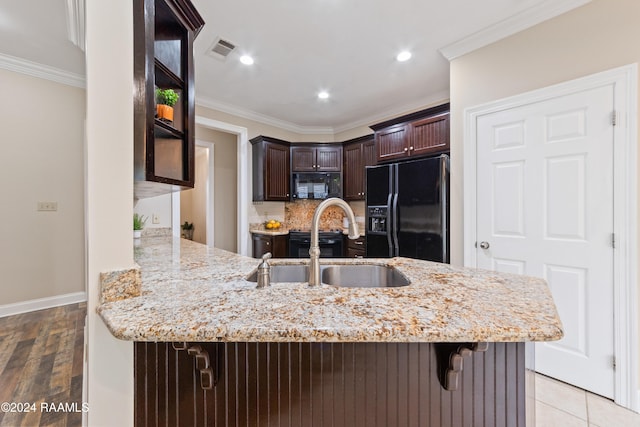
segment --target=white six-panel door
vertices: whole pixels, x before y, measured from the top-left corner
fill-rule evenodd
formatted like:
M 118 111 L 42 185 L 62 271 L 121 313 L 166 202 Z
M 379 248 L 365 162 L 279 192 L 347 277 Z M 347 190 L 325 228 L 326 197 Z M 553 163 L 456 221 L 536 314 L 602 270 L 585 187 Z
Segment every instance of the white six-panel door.
M 535 367 L 540 372 L 607 397 L 614 396 L 613 287 L 613 127 L 611 119 L 614 89 L 611 85 L 480 116 L 477 122 L 477 267 L 545 278 L 548 282 L 564 326 L 565 336 L 561 341 L 536 344 Z

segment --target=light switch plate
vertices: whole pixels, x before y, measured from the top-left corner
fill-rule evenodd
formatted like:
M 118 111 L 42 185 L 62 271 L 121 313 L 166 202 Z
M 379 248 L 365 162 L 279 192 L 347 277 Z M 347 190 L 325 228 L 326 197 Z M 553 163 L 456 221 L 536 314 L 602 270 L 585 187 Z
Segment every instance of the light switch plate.
M 39 201 L 37 204 L 37 210 L 40 211 L 57 211 L 58 207 L 57 202 L 53 201 Z
M 152 216 L 152 223 L 155 224 L 159 224 L 160 222 L 160 220 L 159 215 L 154 213 Z

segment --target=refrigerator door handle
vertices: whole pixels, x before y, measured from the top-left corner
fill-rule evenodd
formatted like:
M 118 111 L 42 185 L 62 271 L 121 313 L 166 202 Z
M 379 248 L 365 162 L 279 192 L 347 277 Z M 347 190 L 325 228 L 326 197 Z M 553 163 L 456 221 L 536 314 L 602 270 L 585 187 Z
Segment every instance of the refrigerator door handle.
M 393 257 L 394 250 L 392 238 L 392 231 L 393 233 L 392 226 L 392 202 L 393 194 L 389 192 L 387 200 L 386 224 L 387 229 L 386 234 L 388 245 L 388 255 Z
M 392 211 L 393 221 L 392 234 L 393 232 L 393 256 L 399 256 L 398 228 L 398 211 L 397 207 L 398 203 L 398 193 L 393 193 L 393 207 Z
M 441 200 L 442 230 L 442 262 L 446 263 L 450 262 L 447 256 L 448 251 L 447 242 L 448 241 L 447 230 L 448 226 L 447 221 L 447 208 L 448 180 L 447 178 L 449 165 L 448 160 L 448 156 L 444 155 L 441 158 L 441 187 L 440 196 Z

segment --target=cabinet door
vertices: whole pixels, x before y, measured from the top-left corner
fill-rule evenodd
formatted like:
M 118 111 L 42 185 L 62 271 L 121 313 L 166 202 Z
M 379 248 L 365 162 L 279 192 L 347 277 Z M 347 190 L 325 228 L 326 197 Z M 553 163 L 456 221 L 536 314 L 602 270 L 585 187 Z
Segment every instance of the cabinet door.
M 288 257 L 288 235 L 281 235 L 277 236 L 272 236 L 272 246 L 271 250 L 274 258 L 284 258 Z
M 282 145 L 268 142 L 265 146 L 265 200 L 270 201 L 289 201 L 289 147 Z
M 291 150 L 292 162 L 291 166 L 293 172 L 307 172 L 316 170 L 316 149 L 312 147 L 292 147 Z
M 377 164 L 376 153 L 376 149 L 375 145 L 374 140 L 363 143 L 362 152 L 363 161 L 362 174 L 362 195 L 361 199 L 365 201 L 366 195 L 366 166 L 373 166 Z
M 344 147 L 343 153 L 344 157 L 344 167 L 343 171 L 344 181 L 344 200 L 359 200 L 363 199 L 364 189 L 364 167 L 363 160 L 362 143 L 354 143 Z
M 435 154 L 449 151 L 449 113 L 440 115 L 419 120 L 411 123 L 409 152 L 411 156 L 422 156 Z
M 365 256 L 365 252 L 361 250 L 357 250 L 352 248 L 347 248 L 346 251 L 346 255 L 345 253 L 346 258 L 364 258 Z
M 375 144 L 373 139 L 370 141 L 364 142 L 362 147 L 363 161 L 364 166 L 371 166 L 376 165 L 376 157 Z
M 266 252 L 271 252 L 271 248 L 272 244 L 271 241 L 271 237 L 263 235 L 257 234 L 253 234 L 253 258 L 261 258 Z
M 409 155 L 408 150 L 409 134 L 408 129 L 408 125 L 404 124 L 395 125 L 385 129 L 382 129 L 376 132 L 375 136 L 377 148 L 377 161 L 386 161 L 405 158 Z
M 330 146 L 326 147 L 320 147 L 316 148 L 316 170 L 319 171 L 334 172 L 338 172 L 342 170 L 342 147 L 336 146 Z

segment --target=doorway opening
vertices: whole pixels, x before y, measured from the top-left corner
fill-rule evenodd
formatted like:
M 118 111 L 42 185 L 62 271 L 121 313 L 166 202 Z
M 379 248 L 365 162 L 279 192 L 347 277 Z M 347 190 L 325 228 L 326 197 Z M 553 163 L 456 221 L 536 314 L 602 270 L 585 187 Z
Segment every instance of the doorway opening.
M 214 191 L 215 187 L 215 163 L 214 150 L 215 144 L 207 141 L 197 140 L 195 150 L 195 180 L 193 189 L 180 192 L 180 213 L 181 235 L 194 241 L 213 247 L 215 240 L 215 227 L 213 226 L 215 207 Z
M 208 205 L 208 214 L 203 214 L 206 218 L 207 244 L 244 255 L 250 255 L 251 242 L 249 230 L 248 209 L 251 193 L 251 178 L 249 169 L 250 149 L 248 138 L 248 132 L 246 128 L 196 115 L 198 142 L 201 146 L 209 144 L 210 154 L 215 149 L 215 155 L 209 156 L 208 161 L 210 172 L 208 193 L 211 201 Z M 179 236 L 181 232 L 180 193 L 174 193 L 172 197 L 172 228 L 174 236 Z M 217 140 L 215 145 L 212 140 Z M 229 151 L 233 151 L 232 156 Z M 213 162 L 217 162 L 217 167 Z

